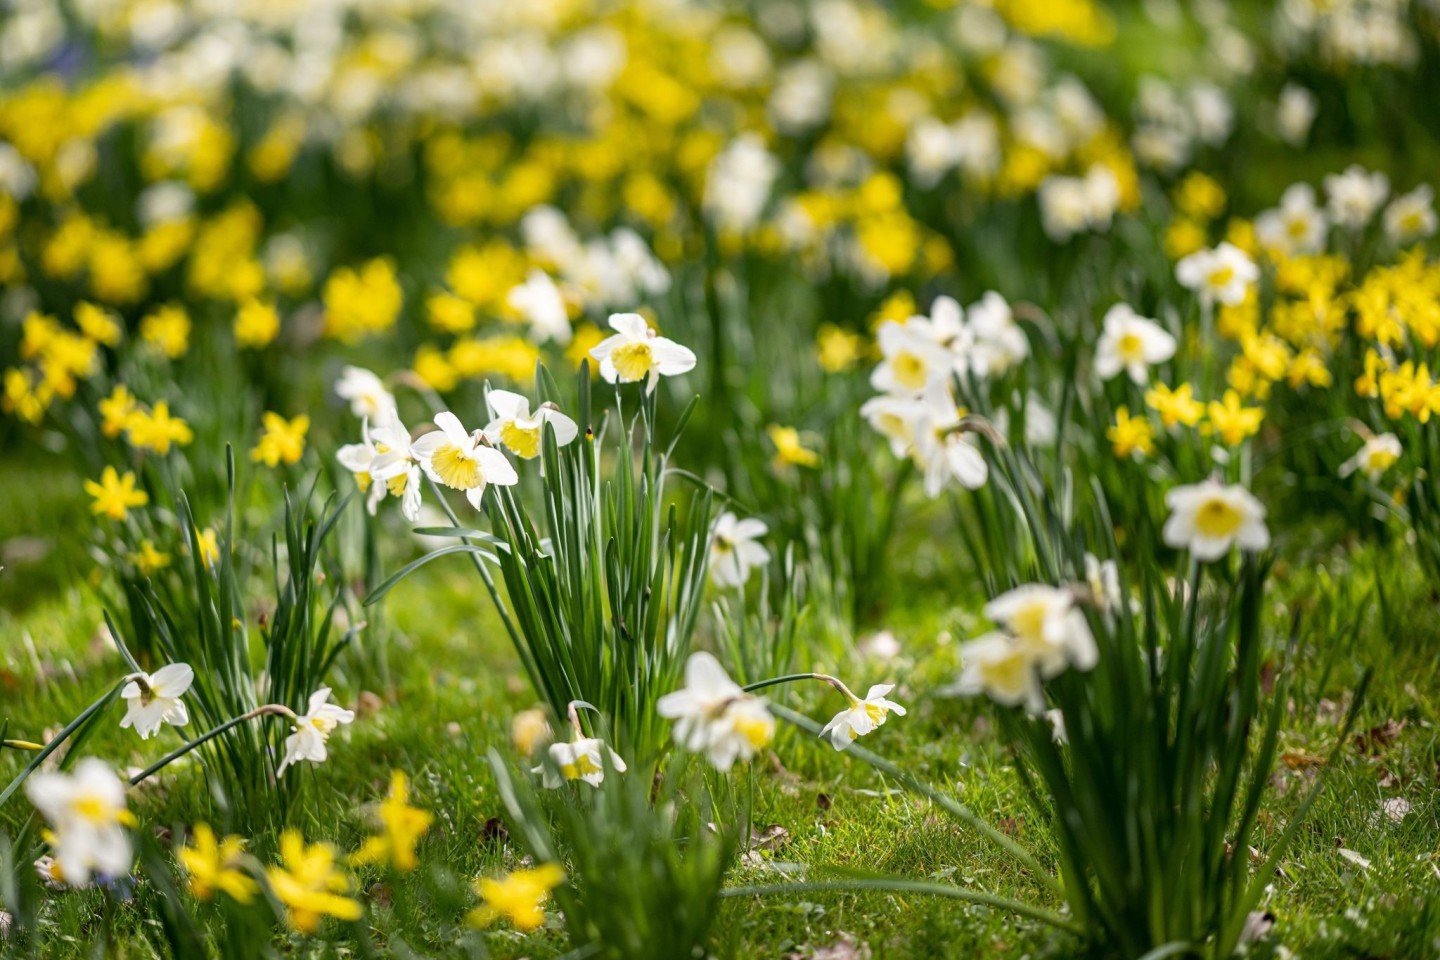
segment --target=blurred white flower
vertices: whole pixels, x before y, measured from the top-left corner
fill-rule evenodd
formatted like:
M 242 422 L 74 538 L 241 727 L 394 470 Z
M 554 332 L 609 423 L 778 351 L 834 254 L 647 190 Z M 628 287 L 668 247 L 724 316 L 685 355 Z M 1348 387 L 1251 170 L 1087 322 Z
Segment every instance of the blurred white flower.
M 1408 193 L 1397 197 L 1386 207 L 1383 218 L 1386 235 L 1395 244 L 1406 244 L 1430 237 L 1437 230 L 1437 218 L 1433 203 L 1434 197 L 1432 188 L 1428 185 L 1420 185 Z
M 553 280 L 542 270 L 532 269 L 524 283 L 513 288 L 508 292 L 506 300 L 507 306 L 516 311 L 529 323 L 532 337 L 539 342 L 549 338 L 562 345 L 567 344 L 573 334 L 564 298 Z
M 1251 285 L 1259 279 L 1259 268 L 1242 250 L 1227 242 L 1222 242 L 1216 249 L 1205 248 L 1183 258 L 1176 264 L 1176 277 L 1182 285 L 1195 292 L 1203 304 L 1208 306 L 1218 303 L 1234 307 L 1243 302 Z
M 971 491 L 982 487 L 988 478 L 988 467 L 983 455 L 976 446 L 974 434 L 960 429 L 965 413 L 957 407 L 951 395 L 948 380 L 934 380 L 927 389 L 914 428 L 912 456 L 922 472 L 927 496 L 935 499 L 952 480 Z
M 625 772 L 627 767 L 623 759 L 599 738 L 582 738 L 573 741 L 552 743 L 547 750 L 549 761 L 534 768 L 532 772 L 542 775 L 543 786 L 548 789 L 555 789 L 564 785 L 567 781 L 580 780 L 596 787 L 604 780 L 607 753 L 610 768 L 617 772 Z
M 713 159 L 707 173 L 702 206 L 719 230 L 743 232 L 757 223 L 770 196 L 771 189 L 780 169 L 779 161 L 769 152 L 758 135 L 748 132 L 738 137 Z
M 180 698 L 188 691 L 193 682 L 194 674 L 191 667 L 184 663 L 173 663 L 161 668 L 152 674 L 138 674 L 125 685 L 121 694 L 126 703 L 127 712 L 120 722 L 121 729 L 133 727 L 143 740 L 148 739 L 167 723 L 178 727 L 188 725 L 189 717 L 186 706 Z
M 758 540 L 767 534 L 768 528 L 764 522 L 753 518 L 737 519 L 734 513 L 727 511 L 718 517 L 712 528 L 709 561 L 709 569 L 712 582 L 723 588 L 740 588 L 747 582 L 752 568 L 762 567 L 769 562 L 770 553 Z
M 1151 319 L 1140 316 L 1126 303 L 1117 303 L 1110 307 L 1103 319 L 1103 329 L 1096 347 L 1095 368 L 1097 375 L 1103 380 L 1109 380 L 1124 370 L 1135 384 L 1148 383 L 1150 367 L 1167 361 L 1175 355 L 1176 339 Z
M 1339 474 L 1343 479 L 1358 471 L 1365 474 L 1370 481 L 1374 482 L 1399 460 L 1403 452 L 1402 444 L 1394 434 L 1386 433 L 1367 440 L 1358 452 L 1339 467 Z
M 505 390 L 493 389 L 486 394 L 486 401 L 493 418 L 484 429 L 485 438 L 492 444 L 501 444 L 522 459 L 533 459 L 541 453 L 543 426 L 548 423 L 553 431 L 557 446 L 566 446 L 578 436 L 578 427 L 574 420 L 563 413 L 552 403 L 543 403 L 532 416 L 529 406 L 529 400 L 522 395 Z
M 1030 344 L 1022 327 L 1016 322 L 1010 304 L 998 293 L 988 290 L 978 302 L 971 305 L 967 311 L 969 329 L 974 341 L 969 351 L 971 369 L 979 378 L 998 376 L 1030 355 Z
M 335 392 L 340 398 L 349 402 L 353 415 L 378 420 L 397 407 L 394 398 L 385 387 L 380 377 L 369 370 L 355 366 L 345 366 L 335 386 Z
M 881 362 L 872 372 L 870 379 L 871 386 L 880 392 L 901 395 L 915 395 L 921 393 L 931 381 L 947 379 L 954 368 L 954 356 L 930 336 L 931 328 L 927 325 L 915 325 L 911 322 L 901 323 L 891 320 L 883 323 L 877 333 L 877 340 L 882 356 Z
M 372 517 L 387 494 L 400 498 L 402 515 L 413 523 L 418 517 L 421 496 L 420 467 L 411 457 L 409 432 L 392 409 L 382 412 L 377 424 L 372 426 L 368 418 L 362 422 L 362 443 L 341 446 L 336 453 L 337 461 L 354 475 L 357 486 L 362 493 L 367 493 L 367 511 Z
M 894 684 L 880 684 L 870 687 L 864 698 L 852 698 L 851 704 L 832 718 L 820 732 L 821 737 L 828 737 L 835 750 L 843 750 L 856 739 L 873 731 L 885 723 L 890 712 L 902 717 L 907 714 L 904 707 L 886 698 L 887 694 L 894 689 Z
M 424 434 L 411 445 L 411 453 L 432 480 L 450 488 L 464 491 L 472 506 L 479 510 L 487 485 L 511 486 L 518 482 L 518 475 L 502 453 L 490 446 L 482 431 L 467 432 L 457 417 L 448 411 L 435 415 L 434 422 L 441 429 Z
M 1175 487 L 1166 494 L 1165 502 L 1171 513 L 1163 528 L 1162 537 L 1166 545 L 1176 549 L 1188 549 L 1198 561 L 1211 561 L 1224 557 L 1237 543 L 1243 551 L 1254 552 L 1266 549 L 1271 541 L 1264 521 L 1266 509 L 1244 486 L 1224 485 L 1211 478 L 1202 483 Z
M 985 615 L 1008 631 L 1017 645 L 1027 653 L 1045 678 L 1057 675 L 1070 665 L 1082 671 L 1091 669 L 1097 661 L 1098 653 L 1094 638 L 1084 614 L 1077 605 L 1073 590 L 1041 584 L 1024 584 L 993 598 L 984 608 Z
M 962 644 L 960 648 L 962 671 L 955 689 L 963 695 L 985 694 L 998 703 L 1008 706 L 1024 705 L 1031 713 L 1038 714 L 1044 711 L 1044 696 L 1032 654 L 1004 634 L 992 632 Z
M 1343 227 L 1354 230 L 1362 228 L 1367 224 L 1389 195 L 1389 180 L 1383 172 L 1369 172 L 1358 165 L 1351 165 L 1343 173 L 1326 176 L 1324 181 L 1327 198 L 1327 210 L 1333 222 Z
M 323 762 L 328 758 L 327 740 L 330 735 L 339 725 L 354 722 L 354 712 L 328 702 L 331 692 L 330 687 L 321 687 L 310 696 L 305 714 L 297 716 L 294 721 L 294 732 L 285 739 L 285 754 L 277 771 L 277 777 L 282 775 L 289 766 L 300 761 Z
M 1314 189 L 1309 184 L 1297 183 L 1287 188 L 1282 197 L 1278 208 L 1261 213 L 1254 221 L 1256 238 L 1264 249 L 1288 255 L 1317 253 L 1324 247 L 1328 225 L 1324 212 L 1317 206 Z
M 687 348 L 654 333 L 641 315 L 633 313 L 610 315 L 609 324 L 616 333 L 603 341 L 590 351 L 590 356 L 600 361 L 600 375 L 609 383 L 625 383 L 646 381 L 646 393 L 652 392 L 660 376 L 673 376 L 689 372 L 696 364 L 696 355 Z
M 135 825 L 135 818 L 126 808 L 125 786 L 107 763 L 95 758 L 84 758 L 77 763 L 72 772 L 37 772 L 25 782 L 26 795 L 52 828 L 50 842 L 54 865 L 59 868 L 59 879 L 71 886 L 84 886 L 94 874 L 104 878 L 118 878 L 127 874 L 134 860 L 127 828 Z
M 1282 138 L 1292 145 L 1297 146 L 1303 145 L 1307 138 L 1318 110 L 1318 103 L 1314 94 L 1308 89 L 1288 82 L 1282 90 L 1276 106 L 1276 127 Z
M 737 760 L 748 761 L 774 738 L 775 723 L 763 700 L 745 693 L 728 675 L 713 655 L 706 652 L 692 653 L 686 664 L 684 688 L 661 697 L 657 704 L 659 716 L 675 720 L 674 739 L 686 751 L 706 754 L 714 767 L 722 771 L 729 770 Z

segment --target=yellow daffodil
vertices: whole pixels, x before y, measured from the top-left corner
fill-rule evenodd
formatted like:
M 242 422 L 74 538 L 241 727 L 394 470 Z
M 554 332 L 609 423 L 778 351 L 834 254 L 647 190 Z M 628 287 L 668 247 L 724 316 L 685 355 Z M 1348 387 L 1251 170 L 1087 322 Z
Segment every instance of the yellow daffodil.
M 1106 436 L 1111 442 L 1114 453 L 1117 457 L 1128 458 L 1137 454 L 1142 458 L 1154 455 L 1153 429 L 1149 421 L 1142 417 L 1131 417 L 1127 407 L 1122 405 L 1116 409 L 1116 423 L 1107 429 Z
M 281 864 L 267 868 L 266 877 L 277 898 L 287 907 L 287 922 L 296 931 L 307 934 L 316 933 L 324 917 L 330 916 L 343 920 L 358 920 L 362 915 L 362 908 L 359 902 L 345 895 L 350 887 L 349 878 L 335 866 L 336 854 L 334 847 L 326 843 L 307 844 L 299 832 L 287 829 L 280 838 Z
M 1192 428 L 1199 422 L 1205 411 L 1204 405 L 1193 397 L 1193 390 L 1191 384 L 1183 383 L 1173 390 L 1162 382 L 1146 392 L 1145 397 L 1146 404 L 1160 416 L 1162 425 L 1168 429 L 1180 424 Z
M 172 445 L 187 446 L 193 439 L 193 432 L 184 420 L 170 415 L 167 401 L 158 401 L 150 412 L 136 411 L 130 416 L 126 424 L 127 437 L 132 446 L 164 455 L 168 453 Z
M 199 546 L 199 550 L 202 563 L 208 568 L 213 568 L 220 558 L 220 550 L 217 535 L 214 529 L 208 527 L 203 530 L 196 529 L 196 536 Z
M 154 543 L 149 538 L 141 541 L 139 550 L 129 556 L 129 560 L 134 564 L 142 575 L 148 576 L 170 564 L 172 556 L 157 549 Z
M 350 859 L 353 865 L 388 863 L 400 872 L 408 872 L 417 866 L 416 846 L 433 821 L 433 816 L 430 812 L 410 806 L 408 802 L 409 791 L 407 778 L 403 772 L 395 771 L 392 776 L 389 792 L 377 809 L 378 818 L 383 828 L 382 832 L 367 839 L 362 846 Z
M 281 463 L 296 464 L 304 454 L 305 439 L 310 423 L 310 418 L 303 414 L 289 420 L 275 412 L 266 412 L 262 418 L 263 427 L 260 439 L 249 455 L 252 460 L 273 468 Z
M 821 325 L 816 338 L 816 345 L 818 361 L 822 369 L 829 373 L 841 373 L 853 368 L 862 356 L 863 350 L 863 338 L 859 335 L 828 323 Z
M 191 321 L 183 307 L 169 303 L 156 309 L 141 319 L 140 332 L 142 340 L 157 347 L 164 356 L 175 360 L 188 352 Z
M 278 335 L 280 328 L 280 317 L 274 305 L 258 300 L 248 300 L 240 306 L 235 317 L 233 329 L 236 345 L 243 349 L 260 349 L 270 344 Z
M 767 434 L 776 451 L 774 462 L 777 468 L 781 469 L 791 466 L 800 466 L 810 468 L 818 467 L 820 460 L 819 454 L 803 445 L 798 429 L 791 427 L 772 424 L 767 427 Z
M 1239 394 L 1234 390 L 1227 390 L 1221 401 L 1211 401 L 1206 408 L 1210 426 L 1226 445 L 1233 446 L 1237 445 L 1258 432 L 1264 417 L 1264 408 L 1243 406 Z
M 146 491 L 135 489 L 136 475 L 128 470 L 123 476 L 119 475 L 113 466 L 106 466 L 99 481 L 88 480 L 84 481 L 84 489 L 94 500 L 91 507 L 93 513 L 106 516 L 115 521 L 124 521 L 130 508 L 145 506 L 149 499 Z
M 242 869 L 245 862 L 245 841 L 237 836 L 228 836 L 222 840 L 217 839 L 212 829 L 207 824 L 198 824 L 193 829 L 191 843 L 179 851 L 178 858 L 188 877 L 190 890 L 198 899 L 206 901 L 213 899 L 217 892 L 222 892 L 242 905 L 249 905 L 260 890 L 257 881 Z
M 129 392 L 124 385 L 117 384 L 109 395 L 98 402 L 98 409 L 102 419 L 101 430 L 106 437 L 113 438 L 128 429 L 132 417 L 140 407 L 137 401 Z
M 544 921 L 543 904 L 552 890 L 565 880 L 565 874 L 558 864 L 550 863 L 531 869 L 518 870 L 500 878 L 480 878 L 474 887 L 484 902 L 468 914 L 467 921 L 471 926 L 484 927 L 503 917 L 507 918 L 519 930 L 528 932 L 541 926 Z
M 120 343 L 123 328 L 115 315 L 93 304 L 83 301 L 75 306 L 74 317 L 77 325 L 85 335 L 96 342 L 106 346 L 114 347 Z

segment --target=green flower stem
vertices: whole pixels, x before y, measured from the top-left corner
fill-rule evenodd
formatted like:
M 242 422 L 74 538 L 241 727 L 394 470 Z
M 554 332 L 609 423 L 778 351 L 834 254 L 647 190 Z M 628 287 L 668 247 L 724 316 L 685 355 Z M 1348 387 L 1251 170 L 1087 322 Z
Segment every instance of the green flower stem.
M 951 884 L 894 878 L 856 878 L 852 880 L 817 881 L 744 886 L 725 889 L 721 895 L 725 897 L 842 891 L 854 892 L 871 891 L 905 892 L 957 899 L 1002 910 L 1078 934 L 1084 934 L 1084 929 L 1079 922 L 1056 912 L 1009 898 L 971 890 Z
M 129 779 L 129 786 L 136 786 L 158 771 L 207 742 L 233 728 L 251 720 L 268 715 L 283 715 L 295 718 L 294 712 L 287 707 L 277 704 L 267 704 L 225 722 L 192 741 L 188 742 Z
M 861 701 L 839 678 L 828 675 L 817 673 L 803 673 L 783 676 L 755 682 L 741 688 L 748 693 L 769 687 L 792 682 L 807 680 L 814 680 L 827 683 L 846 696 L 853 704 Z
M 952 797 L 921 781 L 892 762 L 853 742 L 840 752 L 849 753 L 892 777 L 909 789 L 930 799 L 953 816 L 966 823 L 1013 856 L 1053 893 L 1063 898 L 1064 891 L 1059 881 L 1043 867 L 1033 854 Z M 818 736 L 821 729 L 811 718 L 773 703 L 768 706 L 772 713 Z

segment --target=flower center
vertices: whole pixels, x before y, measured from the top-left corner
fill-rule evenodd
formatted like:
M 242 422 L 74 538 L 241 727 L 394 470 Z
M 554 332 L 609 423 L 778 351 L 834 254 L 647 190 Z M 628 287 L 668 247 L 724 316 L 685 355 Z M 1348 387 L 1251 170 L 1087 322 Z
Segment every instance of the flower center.
M 758 750 L 768 744 L 772 735 L 772 727 L 761 719 L 747 716 L 735 719 L 734 728 L 753 748 Z
M 576 756 L 571 763 L 561 765 L 560 770 L 565 778 L 571 780 L 579 779 L 585 776 L 603 772 L 588 753 L 583 753 Z
M 1127 361 L 1132 361 L 1142 359 L 1143 353 L 1143 346 L 1141 338 L 1133 333 L 1126 333 L 1119 339 L 1118 350 L 1121 356 Z
M 1223 287 L 1230 283 L 1235 275 L 1234 267 L 1228 266 L 1222 266 L 1212 271 L 1209 277 L 1209 285 L 1212 287 Z
M 1196 513 L 1195 528 L 1205 537 L 1218 538 L 1231 536 L 1239 527 L 1243 519 L 1242 513 L 1228 502 L 1218 499 L 1212 499 L 1203 504 Z
M 478 486 L 482 482 L 478 461 L 472 457 L 470 453 L 453 444 L 446 444 L 436 449 L 432 459 L 432 465 L 441 482 L 453 489 L 468 490 Z
M 529 427 L 521 426 L 518 421 L 510 420 L 503 425 L 500 432 L 501 442 L 518 456 L 524 459 L 531 459 L 538 455 L 540 448 L 541 430 L 539 425 Z
M 386 483 L 388 492 L 393 496 L 400 497 L 404 494 L 407 486 L 408 476 L 406 473 L 402 472 L 390 478 Z
M 624 343 L 612 352 L 611 359 L 620 380 L 624 382 L 633 382 L 644 378 L 649 372 L 653 364 L 653 355 L 649 343 L 641 341 Z
M 924 389 L 926 382 L 926 365 L 918 356 L 907 352 L 901 352 L 892 359 L 892 366 L 896 379 L 900 384 L 908 389 L 917 390 Z

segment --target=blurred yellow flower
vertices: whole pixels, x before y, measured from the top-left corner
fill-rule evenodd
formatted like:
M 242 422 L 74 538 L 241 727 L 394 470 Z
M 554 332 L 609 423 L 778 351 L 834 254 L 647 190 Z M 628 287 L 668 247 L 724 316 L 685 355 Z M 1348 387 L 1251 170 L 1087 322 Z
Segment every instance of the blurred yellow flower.
M 399 284 L 393 262 L 387 258 L 376 258 L 365 263 L 358 270 L 346 267 L 336 270 L 326 282 L 323 293 L 326 334 L 347 343 L 355 343 L 367 336 L 388 330 L 394 325 L 403 304 L 403 293 Z
M 408 802 L 409 792 L 407 778 L 402 771 L 393 771 L 388 796 L 378 805 L 378 817 L 384 831 L 368 838 L 357 852 L 351 856 L 350 863 L 357 865 L 388 863 L 400 872 L 408 872 L 417 866 L 416 846 L 433 821 L 433 816 L 430 812 L 410 806 Z
M 193 827 L 191 843 L 179 850 L 178 858 L 188 877 L 191 893 L 203 902 L 213 899 L 217 892 L 223 892 L 242 905 L 249 905 L 259 891 L 259 885 L 255 879 L 243 871 L 245 841 L 237 836 L 230 836 L 218 841 L 211 827 L 202 823 Z
M 770 424 L 767 428 L 767 433 L 771 442 L 776 448 L 774 463 L 776 467 L 782 469 L 789 466 L 800 466 L 810 468 L 817 467 L 821 461 L 818 453 L 803 446 L 799 432 L 796 428 L 774 424 Z
M 1264 409 L 1257 407 L 1244 407 L 1239 394 L 1234 390 L 1227 390 L 1221 401 L 1211 401 L 1206 408 L 1210 425 L 1225 444 L 1233 447 L 1258 432 L 1264 417 Z
M 302 413 L 289 421 L 278 413 L 267 412 L 262 415 L 262 435 L 250 454 L 251 460 L 273 468 L 282 463 L 295 464 L 303 457 L 306 435 L 310 425 L 310 418 Z
M 1127 406 L 1121 405 L 1116 410 L 1116 423 L 1107 429 L 1106 436 L 1111 442 L 1114 454 L 1121 458 L 1128 458 L 1137 454 L 1142 458 L 1154 455 L 1153 427 L 1144 417 L 1130 417 Z
M 1183 383 L 1173 390 L 1163 383 L 1158 383 L 1145 394 L 1145 403 L 1159 414 L 1163 427 L 1172 428 L 1178 424 L 1190 427 L 1195 426 L 1204 414 L 1204 405 L 1193 397 L 1193 390 L 1191 384 Z
M 123 328 L 115 315 L 92 303 L 82 301 L 74 308 L 74 318 L 78 327 L 89 338 L 102 345 L 112 347 L 118 345 L 121 339 Z
M 213 568 L 220 558 L 220 551 L 216 531 L 212 528 L 208 527 L 203 530 L 196 528 L 196 539 L 198 543 L 201 563 L 208 568 Z
M 241 348 L 260 349 L 270 344 L 278 335 L 280 328 L 280 319 L 277 309 L 273 304 L 254 299 L 244 302 L 237 311 L 233 329 L 237 346 Z
M 149 450 L 162 455 L 167 454 L 173 444 L 181 446 L 188 445 L 193 439 L 193 432 L 184 420 L 170 415 L 167 401 L 158 401 L 152 411 L 136 410 L 126 419 L 125 428 L 130 444 L 136 448 Z
M 114 438 L 129 427 L 131 418 L 139 408 L 137 401 L 122 384 L 117 384 L 109 396 L 98 401 L 98 410 L 102 419 L 101 429 L 104 436 Z
M 175 304 L 167 304 L 155 309 L 141 320 L 140 333 L 142 340 L 157 347 L 167 357 L 173 360 L 182 356 L 188 351 L 191 321 L 184 308 Z
M 87 479 L 84 483 L 84 489 L 94 500 L 91 506 L 93 514 L 106 516 L 115 521 L 125 520 L 130 508 L 143 506 L 148 503 L 148 495 L 145 491 L 135 489 L 136 475 L 129 470 L 121 477 L 113 466 L 105 466 L 99 482 Z
M 822 369 L 829 373 L 841 373 L 852 369 L 862 356 L 864 345 L 863 339 L 860 335 L 843 329 L 833 324 L 826 323 L 821 325 L 817 333 L 816 341 L 818 361 Z
M 480 878 L 474 887 L 484 902 L 468 914 L 467 922 L 474 927 L 484 927 L 502 917 L 507 917 L 517 929 L 528 932 L 541 926 L 544 921 L 543 904 L 553 889 L 565 880 L 565 875 L 559 864 L 549 863 L 535 868 L 518 870 L 500 878 Z
M 1176 189 L 1174 197 L 1177 208 L 1186 215 L 1199 221 L 1213 220 L 1223 211 L 1226 201 L 1225 193 L 1219 183 L 1211 177 L 1199 171 L 1192 171 L 1181 182 Z
M 326 843 L 307 845 L 299 831 L 286 830 L 280 838 L 281 864 L 267 868 L 266 875 L 271 889 L 288 910 L 287 919 L 290 926 L 300 933 L 315 934 L 324 916 L 332 916 L 342 920 L 358 920 L 363 912 L 359 902 L 345 895 L 349 889 L 349 878 L 335 866 L 336 853 L 334 847 Z
M 137 552 L 130 555 L 128 559 L 134 564 L 142 575 L 147 576 L 170 565 L 171 559 L 170 555 L 159 550 L 150 539 L 143 539 Z

